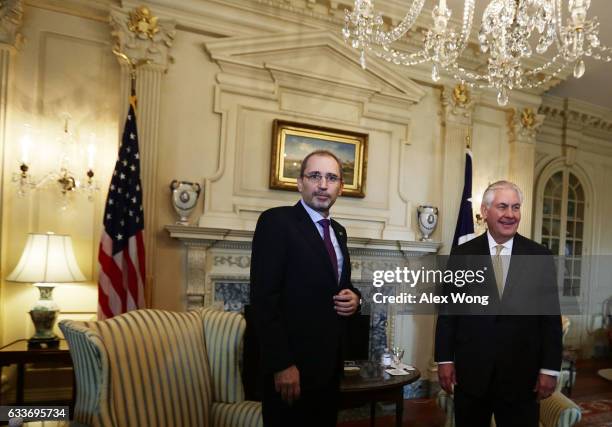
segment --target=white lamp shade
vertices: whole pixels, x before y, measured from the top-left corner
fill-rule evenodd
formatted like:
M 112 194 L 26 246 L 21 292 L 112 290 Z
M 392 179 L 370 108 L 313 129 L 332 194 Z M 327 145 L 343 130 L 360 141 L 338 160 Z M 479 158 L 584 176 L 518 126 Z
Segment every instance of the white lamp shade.
M 78 266 L 74 252 L 71 237 L 67 235 L 62 235 L 51 233 L 30 233 L 23 252 L 17 265 L 7 278 L 6 281 L 37 283 L 64 283 L 86 281 L 85 277 Z

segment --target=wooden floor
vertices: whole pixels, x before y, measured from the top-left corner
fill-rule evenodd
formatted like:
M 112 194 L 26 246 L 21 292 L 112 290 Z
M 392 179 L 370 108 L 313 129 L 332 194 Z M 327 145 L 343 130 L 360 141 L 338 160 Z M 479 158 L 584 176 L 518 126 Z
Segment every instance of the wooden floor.
M 576 370 L 577 370 L 576 383 L 573 388 L 570 398 L 578 400 L 592 400 L 608 398 L 612 398 L 612 382 L 605 380 L 597 375 L 598 369 L 612 368 L 612 359 L 591 359 L 587 360 L 578 360 Z M 404 415 L 403 426 L 410 427 L 443 427 L 445 418 L 445 414 L 436 405 L 434 399 L 418 399 L 416 400 L 406 400 L 404 404 Z M 385 416 L 376 419 L 376 427 L 391 427 L 395 426 L 394 416 Z M 369 427 L 369 419 L 356 421 L 345 422 L 338 425 L 342 427 Z M 580 427 L 579 423 L 576 427 Z
M 579 360 L 577 363 L 577 368 L 576 384 L 573 389 L 570 397 L 573 399 L 591 399 L 591 400 L 607 398 L 612 398 L 612 383 L 596 374 L 599 369 L 612 368 L 612 358 L 609 359 L 599 359 Z
M 416 427 L 441 427 L 444 425 L 445 415 L 443 411 L 437 407 L 434 399 L 413 399 L 404 401 L 404 407 L 403 426 Z M 395 418 L 393 415 L 377 416 L 375 426 L 378 427 L 395 427 Z M 338 424 L 339 427 L 370 427 L 370 419 L 358 420 L 360 421 L 343 422 Z

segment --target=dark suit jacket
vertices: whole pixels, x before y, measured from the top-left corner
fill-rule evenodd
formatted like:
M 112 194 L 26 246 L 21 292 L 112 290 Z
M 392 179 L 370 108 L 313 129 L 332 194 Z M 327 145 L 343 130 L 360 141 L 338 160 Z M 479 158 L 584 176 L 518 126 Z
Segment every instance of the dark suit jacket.
M 332 219 L 331 224 L 342 250 L 344 259 L 340 282 L 336 281 L 331 261 L 316 226 L 299 201 L 295 206 L 274 208 L 263 212 L 259 218 L 253 239 L 250 279 L 250 294 L 256 329 L 261 349 L 261 356 L 264 373 L 270 375 L 295 364 L 299 369 L 302 389 L 315 389 L 327 386 L 339 376 L 342 367 L 341 344 L 347 320 L 337 315 L 334 309 L 333 297 L 343 288 L 348 288 L 360 295 L 350 282 L 351 269 L 345 228 Z
M 450 268 L 463 268 L 478 269 L 486 267 L 485 285 L 475 292 L 491 295 L 491 306 L 485 309 L 485 313 L 468 315 L 455 313 L 439 314 L 436 328 L 435 361 L 454 361 L 458 386 L 464 391 L 476 396 L 482 396 L 494 387 L 499 396 L 509 400 L 533 397 L 533 391 L 540 369 L 560 371 L 562 348 L 562 332 L 554 263 L 551 252 L 543 246 L 518 234 L 514 237 L 512 255 L 502 300 L 498 298 L 487 235 L 484 234 L 453 249 L 449 262 Z M 545 306 L 544 315 L 535 314 L 534 309 Z M 520 309 L 527 305 L 525 311 L 519 315 Z M 556 311 L 551 311 L 551 307 L 556 307 Z

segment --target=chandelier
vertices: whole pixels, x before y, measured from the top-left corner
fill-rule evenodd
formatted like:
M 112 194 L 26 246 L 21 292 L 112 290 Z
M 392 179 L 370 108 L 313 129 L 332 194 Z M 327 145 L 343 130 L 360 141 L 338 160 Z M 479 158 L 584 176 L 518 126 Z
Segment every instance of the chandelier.
M 434 82 L 439 81 L 441 72 L 445 71 L 461 82 L 471 87 L 490 88 L 496 91 L 498 104 L 504 107 L 508 102 L 508 92 L 513 89 L 529 89 L 542 86 L 562 73 L 569 67 L 573 67 L 573 77 L 580 78 L 585 72 L 584 56 L 610 62 L 612 49 L 601 45 L 599 35 L 599 23 L 597 18 L 586 19 L 591 0 L 567 0 L 567 17 L 564 25 L 562 0 L 490 0 L 483 13 L 478 35 L 478 42 L 481 53 L 487 55 L 486 67 L 481 71 L 471 71 L 459 65 L 459 61 L 468 44 L 474 18 L 475 0 L 464 0 L 463 14 L 460 28 L 451 25 L 452 10 L 448 7 L 445 0 L 440 0 L 432 12 L 433 23 L 432 28 L 425 30 L 422 45 L 417 51 L 410 52 L 391 46 L 401 40 L 414 27 L 426 0 L 412 0 L 405 16 L 398 25 L 390 27 L 385 23 L 381 14 L 375 11 L 373 0 L 355 0 L 353 11 L 346 11 L 343 37 L 350 46 L 360 52 L 361 67 L 366 68 L 366 54 L 370 53 L 394 64 L 410 66 L 429 62 L 433 65 L 431 75 Z M 550 51 L 542 65 L 530 68 L 528 64 L 535 62 L 532 58 L 534 54 L 543 55 Z

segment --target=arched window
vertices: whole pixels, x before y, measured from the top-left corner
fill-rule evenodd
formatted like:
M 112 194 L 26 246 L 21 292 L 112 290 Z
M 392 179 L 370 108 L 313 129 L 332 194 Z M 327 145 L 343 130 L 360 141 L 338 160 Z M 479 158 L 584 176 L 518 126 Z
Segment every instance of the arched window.
M 562 279 L 563 289 L 563 296 L 579 296 L 581 288 L 581 274 L 583 247 L 585 211 L 585 192 L 579 179 L 567 169 L 555 173 L 547 180 L 543 193 L 540 236 L 542 244 L 546 245 L 554 254 L 560 256 L 564 263 Z

